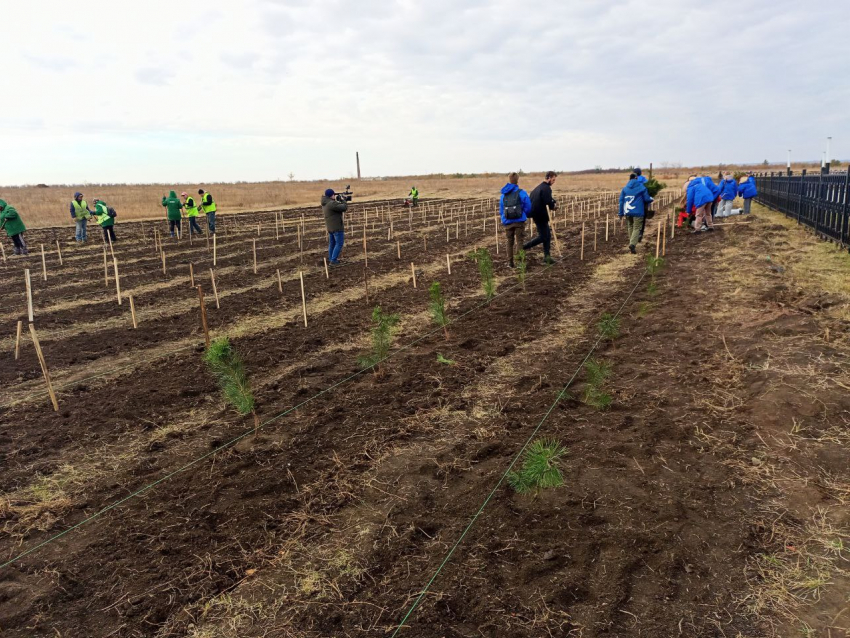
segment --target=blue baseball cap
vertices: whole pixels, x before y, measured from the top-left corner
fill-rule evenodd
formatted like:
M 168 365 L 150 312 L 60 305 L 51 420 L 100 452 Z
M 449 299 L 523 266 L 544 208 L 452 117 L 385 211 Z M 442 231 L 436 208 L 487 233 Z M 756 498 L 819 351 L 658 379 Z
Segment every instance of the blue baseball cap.
M 329 188 L 325 190 L 324 195 L 328 197 L 332 197 L 335 193 L 333 189 Z

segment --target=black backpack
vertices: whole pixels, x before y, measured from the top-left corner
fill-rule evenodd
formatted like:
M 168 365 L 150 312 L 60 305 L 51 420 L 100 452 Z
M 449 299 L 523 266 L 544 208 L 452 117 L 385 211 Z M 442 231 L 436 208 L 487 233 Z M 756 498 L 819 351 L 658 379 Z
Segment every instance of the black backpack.
M 520 219 L 523 214 L 521 198 L 519 189 L 518 189 L 504 196 L 503 203 L 505 219 L 509 221 Z
M 116 211 L 111 207 L 110 206 L 107 210 L 107 216 L 111 218 L 115 218 L 117 215 Z

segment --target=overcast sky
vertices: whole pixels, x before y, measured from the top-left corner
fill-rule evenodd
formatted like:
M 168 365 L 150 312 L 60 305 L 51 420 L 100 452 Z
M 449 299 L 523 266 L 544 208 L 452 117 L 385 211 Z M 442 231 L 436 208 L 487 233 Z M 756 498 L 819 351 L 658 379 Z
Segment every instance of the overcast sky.
M 355 174 L 354 154 L 359 149 L 364 176 L 407 174 L 590 168 L 668 162 L 703 164 L 785 160 L 788 147 L 795 159 L 820 159 L 827 135 L 833 135 L 833 156 L 850 157 L 850 4 L 844 0 L 686 0 L 513 2 L 497 0 L 361 1 L 311 0 L 148 0 L 141 2 L 3 0 L 0 15 L 3 31 L 0 59 L 3 94 L 0 103 L 0 183 L 197 182 L 248 180 L 337 178 Z

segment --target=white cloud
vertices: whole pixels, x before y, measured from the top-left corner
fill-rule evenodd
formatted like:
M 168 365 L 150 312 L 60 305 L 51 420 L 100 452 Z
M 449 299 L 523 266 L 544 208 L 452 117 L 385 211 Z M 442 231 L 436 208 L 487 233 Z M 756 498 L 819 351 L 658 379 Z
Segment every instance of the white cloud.
M 191 0 L 124 5 L 99 0 L 80 3 L 15 3 L 3 8 L 4 23 L 16 25 L 4 34 L 4 86 L 12 87 L 0 113 L 0 182 L 32 182 L 272 179 L 292 171 L 302 178 L 350 174 L 357 149 L 369 174 L 593 167 L 668 161 L 706 163 L 782 159 L 790 146 L 798 157 L 819 158 L 824 136 L 832 134 L 837 156 L 850 133 L 846 63 L 850 14 L 844 3 L 741 0 L 582 1 L 517 3 L 505 0 L 431 1 L 253 0 L 237 3 Z

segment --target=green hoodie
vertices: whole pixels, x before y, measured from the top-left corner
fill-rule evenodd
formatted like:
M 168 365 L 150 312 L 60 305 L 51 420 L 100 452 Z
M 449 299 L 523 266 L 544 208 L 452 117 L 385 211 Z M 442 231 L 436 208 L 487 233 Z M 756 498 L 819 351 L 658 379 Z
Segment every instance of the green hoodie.
M 171 190 L 168 197 L 162 197 L 162 206 L 167 208 L 167 219 L 170 221 L 177 221 L 181 220 L 181 209 L 183 208 L 183 204 L 177 196 L 174 190 Z
M 4 200 L 0 199 L 0 223 L 9 237 L 25 232 L 26 228 L 18 213 L 14 207 L 8 205 Z
M 108 211 L 108 204 L 101 200 L 96 203 L 95 212 L 96 221 L 100 224 L 101 227 L 106 228 L 114 226 L 114 218 L 109 216 Z

